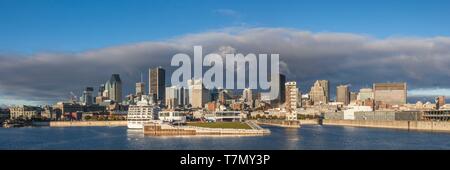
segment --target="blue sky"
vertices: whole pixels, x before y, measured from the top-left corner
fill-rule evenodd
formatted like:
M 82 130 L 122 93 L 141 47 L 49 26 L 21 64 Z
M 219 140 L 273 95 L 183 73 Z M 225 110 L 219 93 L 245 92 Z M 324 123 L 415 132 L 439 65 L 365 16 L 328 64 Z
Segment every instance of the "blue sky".
M 370 85 L 375 82 L 394 81 L 407 81 L 411 96 L 450 94 L 450 0 L 271 0 L 95 0 L 0 0 L 0 76 L 0 103 L 42 103 L 63 98 L 71 91 L 80 92 L 86 85 L 95 87 L 107 80 L 112 73 L 120 73 L 123 80 L 127 83 L 124 88 L 128 93 L 133 91 L 134 82 L 138 81 L 139 73 L 151 67 L 168 64 L 167 57 L 185 49 L 181 44 L 190 46 L 201 44 L 219 49 L 223 46 L 229 46 L 238 51 L 278 50 L 284 60 L 288 61 L 285 68 L 289 71 L 289 78 L 299 82 L 303 91 L 307 91 L 315 79 L 330 79 L 335 85 L 348 83 L 353 84 L 355 88 Z M 245 30 L 233 36 L 227 31 L 220 30 Z M 332 64 L 336 67 L 315 67 L 322 64 Z
M 246 0 L 242 1 L 196 0 L 185 0 L 181 1 L 159 0 L 144 1 L 134 0 L 0 0 L 0 52 L 6 53 L 61 52 L 72 52 L 151 40 L 161 40 L 191 33 L 195 33 L 230 27 L 277 27 L 292 28 L 317 32 L 345 32 L 366 34 L 376 37 L 405 36 L 450 36 L 450 1 L 442 0 L 358 0 L 341 0 L 288 1 Z

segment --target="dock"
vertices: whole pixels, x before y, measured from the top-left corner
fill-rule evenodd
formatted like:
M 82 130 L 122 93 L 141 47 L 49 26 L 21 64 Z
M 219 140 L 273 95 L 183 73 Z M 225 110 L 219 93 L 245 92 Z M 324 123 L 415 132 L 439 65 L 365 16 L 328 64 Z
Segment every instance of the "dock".
M 300 128 L 301 126 L 301 125 L 300 121 L 296 121 L 278 120 L 257 120 L 256 119 L 255 124 L 264 125 L 274 126 L 288 128 Z
M 223 136 L 260 136 L 270 134 L 270 130 L 262 128 L 258 125 L 251 122 L 245 122 L 253 129 L 242 129 L 220 128 L 211 128 L 192 126 L 176 126 L 168 124 L 163 124 L 153 123 L 145 125 L 143 130 L 145 135 L 154 136 L 175 136 L 196 135 L 200 135 Z

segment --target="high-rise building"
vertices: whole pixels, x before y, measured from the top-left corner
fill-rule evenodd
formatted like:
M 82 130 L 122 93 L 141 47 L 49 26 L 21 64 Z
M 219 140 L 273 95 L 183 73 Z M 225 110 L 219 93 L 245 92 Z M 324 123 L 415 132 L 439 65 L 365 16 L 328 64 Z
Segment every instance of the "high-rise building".
M 361 88 L 358 94 L 357 99 L 357 100 L 362 101 L 363 101 L 367 99 L 374 99 L 374 95 L 373 90 L 372 88 Z
M 141 77 L 140 82 L 136 83 L 136 89 L 135 87 L 136 95 L 139 99 L 140 101 L 140 97 L 141 99 L 142 95 L 145 95 L 145 83 L 143 82 L 143 78 L 141 73 Z
M 165 95 L 165 103 L 167 107 L 167 108 L 172 109 L 176 108 L 178 104 L 178 97 L 179 99 L 178 92 L 178 88 L 176 86 L 172 86 L 170 87 L 166 87 Z
M 145 95 L 145 83 L 141 82 L 137 82 L 139 83 L 136 83 L 136 96 L 140 96 Z
M 157 101 L 165 102 L 165 71 L 162 67 L 158 67 L 149 70 L 149 94 L 152 94 Z
M 104 87 L 104 89 L 102 93 L 102 96 L 107 99 L 110 99 L 110 94 L 111 84 L 109 79 L 105 84 Z
M 95 103 L 98 104 L 102 103 L 104 100 L 108 100 L 109 98 L 109 91 L 108 91 L 106 86 L 110 87 L 109 84 L 109 79 L 107 82 L 107 85 L 103 84 L 102 83 L 99 87 L 98 94 L 95 98 Z
M 82 104 L 85 105 L 92 105 L 94 102 L 93 91 L 94 91 L 93 87 L 86 87 L 81 98 Z
M 298 89 L 296 85 L 296 82 L 288 82 L 286 83 L 285 84 L 285 91 L 286 89 L 285 98 L 285 108 L 288 112 L 292 112 L 295 111 L 298 106 L 298 102 L 299 98 L 298 97 L 299 93 Z
M 327 104 L 330 100 L 330 94 L 329 96 L 330 92 L 330 88 L 329 81 L 327 80 L 318 80 L 318 81 L 323 88 L 324 88 L 326 98 L 326 102 Z
M 445 101 L 445 96 L 438 96 L 437 99 L 437 103 L 436 101 L 437 106 L 437 110 L 438 109 L 443 106 L 444 106 L 446 102 Z
M 407 84 L 405 83 L 374 83 L 373 86 L 374 96 L 374 100 L 377 102 L 381 102 L 385 104 L 395 105 L 399 105 L 406 104 L 407 96 Z
M 286 93 L 286 86 L 285 88 L 286 80 L 286 76 L 284 74 L 280 74 L 279 81 L 279 96 L 278 100 L 279 104 L 281 104 L 285 103 L 286 95 L 285 97 Z
M 357 92 L 350 92 L 350 103 L 356 103 L 357 99 L 359 93 Z
M 323 104 L 327 104 L 329 100 L 328 99 L 327 94 L 329 90 L 327 90 L 329 86 L 328 85 L 328 81 L 326 80 L 317 80 L 311 88 L 310 91 L 309 96 L 314 105 Z
M 188 90 L 183 88 L 184 87 L 173 86 L 169 87 L 166 87 L 166 96 L 165 103 L 168 109 L 173 109 L 179 106 L 180 106 L 184 107 L 189 100 L 188 101 L 189 93 L 188 95 Z
M 210 91 L 205 88 L 202 82 L 202 80 L 188 80 L 187 82 L 189 89 L 189 101 L 192 107 L 195 108 L 202 108 L 205 104 L 209 102 L 210 100 L 211 94 L 210 96 Z
M 108 88 L 109 94 L 109 99 L 114 101 L 118 103 L 121 103 L 122 101 L 122 83 L 119 74 L 114 74 L 111 77 L 110 81 L 109 79 L 109 90 Z
M 103 92 L 105 91 L 105 84 L 101 84 L 99 87 L 98 94 L 97 96 L 103 96 Z
M 252 89 L 247 88 L 243 90 L 242 99 L 244 103 L 245 103 L 252 108 L 254 107 L 254 100 L 253 96 Z
M 253 101 L 252 93 L 252 89 L 247 88 L 243 90 L 242 98 L 244 102 L 249 102 Z
M 348 105 L 350 102 L 350 94 L 348 85 L 339 85 L 338 87 L 337 85 L 336 92 L 336 100 L 337 102 L 341 102 L 345 105 Z

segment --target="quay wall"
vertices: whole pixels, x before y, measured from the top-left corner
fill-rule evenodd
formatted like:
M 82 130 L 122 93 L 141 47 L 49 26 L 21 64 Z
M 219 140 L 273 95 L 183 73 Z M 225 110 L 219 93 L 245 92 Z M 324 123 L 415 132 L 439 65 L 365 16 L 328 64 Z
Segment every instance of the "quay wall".
M 127 126 L 127 121 L 51 121 L 49 124 L 50 127 L 80 127 L 97 126 Z
M 304 120 L 299 120 L 300 124 L 303 125 L 315 125 L 319 124 L 318 119 L 306 119 Z
M 280 127 L 295 128 L 300 128 L 301 124 L 300 121 L 293 121 L 277 120 L 258 120 L 254 123 L 262 125 L 276 126 Z
M 210 128 L 191 126 L 175 126 L 163 124 L 149 124 L 144 126 L 144 135 L 157 136 L 171 136 L 194 135 L 223 135 L 228 136 L 226 135 L 237 136 L 259 136 L 263 135 L 270 134 L 270 130 L 264 129 L 258 126 L 258 128 L 246 129 L 239 129 L 217 128 Z
M 395 121 L 373 120 L 326 120 L 326 119 L 322 121 L 324 125 L 332 125 L 349 126 L 362 127 L 385 128 L 399 129 L 412 130 L 435 131 L 437 131 L 450 132 L 450 122 L 446 122 L 442 121 L 441 122 L 435 121 Z

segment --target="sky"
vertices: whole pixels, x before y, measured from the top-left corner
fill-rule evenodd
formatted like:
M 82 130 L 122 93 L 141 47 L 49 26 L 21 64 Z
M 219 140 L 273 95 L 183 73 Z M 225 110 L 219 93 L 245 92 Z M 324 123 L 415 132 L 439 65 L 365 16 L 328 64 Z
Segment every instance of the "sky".
M 450 32 L 449 12 L 450 1 L 444 0 L 363 0 L 344 0 L 340 1 L 330 0 L 314 0 L 308 1 L 294 0 L 290 1 L 258 0 L 233 0 L 229 1 L 211 0 L 153 0 L 149 1 L 145 0 L 38 0 L 0 0 L 0 7 L 0 36 L 2 40 L 0 44 L 0 50 L 8 52 L 72 51 L 78 51 L 151 40 L 161 40 L 186 34 L 237 26 L 254 27 L 280 27 L 295 28 L 317 32 L 344 32 L 368 34 L 376 37 L 397 36 L 448 36 Z
M 375 81 L 407 81 L 410 85 L 411 95 L 423 95 L 450 94 L 450 65 L 449 61 L 450 33 L 450 0 L 367 0 L 363 1 L 351 0 L 278 1 L 262 0 L 227 1 L 215 0 L 187 0 L 183 1 L 159 0 L 146 1 L 128 0 L 0 0 L 0 83 L 0 104 L 33 103 L 53 102 L 65 97 L 71 91 L 78 92 L 86 86 L 97 86 L 107 80 L 112 73 L 120 73 L 126 83 L 127 92 L 132 93 L 133 83 L 139 79 L 139 72 L 145 72 L 149 67 L 171 63 L 169 57 L 178 52 L 190 51 L 185 47 L 200 44 L 210 48 L 212 52 L 228 47 L 240 52 L 279 52 L 285 64 L 284 69 L 292 79 L 299 82 L 302 91 L 307 91 L 314 80 L 327 78 L 336 84 L 347 83 L 356 88 L 368 86 Z M 329 64 L 338 63 L 335 67 L 319 69 L 310 65 Z M 300 68 L 290 65 L 292 63 L 307 63 Z

